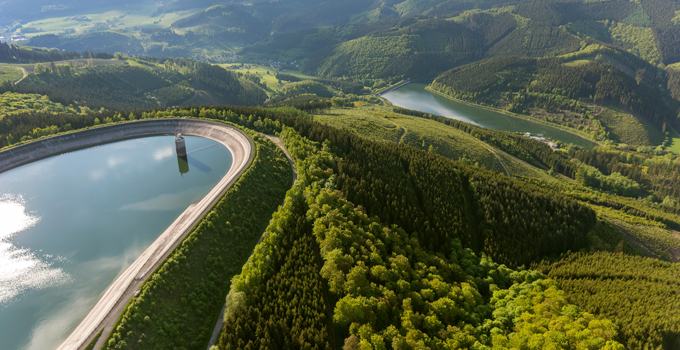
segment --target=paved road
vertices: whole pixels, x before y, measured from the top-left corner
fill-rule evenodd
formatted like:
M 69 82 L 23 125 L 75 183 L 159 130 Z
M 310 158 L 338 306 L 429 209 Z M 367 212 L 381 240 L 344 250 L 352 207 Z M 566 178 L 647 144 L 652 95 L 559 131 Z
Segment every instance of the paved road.
M 223 317 L 226 306 L 225 302 L 217 320 L 208 345 L 206 350 L 209 350 L 211 346 L 215 345 L 217 342 L 217 338 L 224 324 L 224 319 Z M 285 154 L 292 168 L 294 176 L 292 186 L 297 179 L 297 171 L 294 162 L 281 141 L 278 137 L 270 135 L 263 135 L 271 140 L 281 148 Z M 257 244 L 261 242 L 263 236 L 266 231 L 264 231 Z
M 99 349 L 108 336 L 123 310 L 147 277 L 157 268 L 198 222 L 212 207 L 238 178 L 251 162 L 254 154 L 252 141 L 241 132 L 224 124 L 211 123 L 206 127 L 204 122 L 201 128 L 186 128 L 182 133 L 188 135 L 200 136 L 210 138 L 223 144 L 232 152 L 233 164 L 230 170 L 220 181 L 201 201 L 193 204 L 183 212 L 159 238 L 120 276 L 109 287 L 96 305 L 81 323 L 57 350 L 73 350 L 85 348 L 94 338 L 100 330 L 104 330 L 94 349 Z

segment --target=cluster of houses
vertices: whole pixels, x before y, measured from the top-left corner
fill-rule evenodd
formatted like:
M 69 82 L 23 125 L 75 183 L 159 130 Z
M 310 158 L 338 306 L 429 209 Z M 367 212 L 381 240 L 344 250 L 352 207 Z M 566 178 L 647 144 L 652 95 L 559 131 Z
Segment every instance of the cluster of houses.
M 299 69 L 301 64 L 300 62 L 299 64 L 297 60 L 287 61 L 275 61 L 270 59 L 269 62 L 269 66 L 272 68 L 279 69 L 283 66 L 290 67 L 294 67 L 298 69 Z M 306 57 L 300 61 L 307 61 Z M 281 71 L 286 71 L 286 69 L 281 69 Z
M 28 40 L 29 38 L 23 35 L 13 35 L 9 36 L 0 36 L 0 42 L 15 42 L 24 40 Z
M 548 140 L 543 137 L 536 136 L 532 136 L 531 133 L 528 132 L 524 134 L 524 137 L 530 138 L 541 142 L 545 143 L 551 147 L 551 149 L 555 150 L 559 150 L 558 146 L 554 143 L 553 142 Z
M 288 69 L 300 69 L 303 62 L 309 60 L 306 58 L 300 60 L 282 61 L 278 61 L 271 59 L 266 63 L 262 64 L 265 66 L 284 72 Z M 211 61 L 218 61 L 222 59 L 236 59 L 240 56 L 235 53 L 225 53 L 212 57 L 206 58 Z M 242 64 L 241 67 L 248 69 L 252 69 L 253 67 L 249 65 Z
M 90 20 L 87 16 L 81 15 L 77 16 L 75 16 L 67 18 L 66 20 L 81 21 L 90 21 Z
M 239 56 L 234 53 L 224 53 L 224 54 L 217 56 L 211 58 L 211 59 L 216 61 L 221 59 L 226 58 L 234 59 L 238 57 Z

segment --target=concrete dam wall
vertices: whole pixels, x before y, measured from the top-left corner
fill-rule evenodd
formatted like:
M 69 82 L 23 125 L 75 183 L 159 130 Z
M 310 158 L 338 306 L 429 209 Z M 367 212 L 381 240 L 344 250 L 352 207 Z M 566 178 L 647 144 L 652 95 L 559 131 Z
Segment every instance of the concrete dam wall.
M 239 168 L 237 153 L 248 148 L 235 139 L 235 132 L 242 135 L 238 139 L 244 141 L 247 137 L 235 129 L 223 123 L 190 119 L 156 119 L 131 122 L 79 131 L 43 139 L 8 149 L 0 153 L 0 173 L 37 160 L 64 153 L 127 139 L 158 135 L 173 135 L 179 133 L 186 135 L 203 137 L 214 140 L 223 144 L 231 151 L 234 157 L 234 163 L 233 168 Z

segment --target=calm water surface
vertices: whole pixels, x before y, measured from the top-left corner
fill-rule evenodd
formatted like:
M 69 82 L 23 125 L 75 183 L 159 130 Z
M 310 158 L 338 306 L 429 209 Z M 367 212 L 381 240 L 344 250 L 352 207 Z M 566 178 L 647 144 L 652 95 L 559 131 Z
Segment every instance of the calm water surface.
M 0 349 L 55 349 L 82 320 L 113 280 L 129 266 L 192 202 L 199 200 L 223 177 L 232 165 L 232 155 L 226 147 L 214 141 L 197 137 L 186 137 L 188 156 L 186 160 L 176 157 L 173 136 L 158 136 L 123 141 L 48 158 L 0 174 Z
M 522 119 L 513 117 L 500 113 L 456 102 L 439 95 L 431 93 L 424 88 L 428 85 L 412 83 L 383 95 L 388 100 L 397 106 L 427 113 L 440 115 L 445 117 L 459 120 L 480 126 L 492 129 L 524 133 L 529 132 L 534 135 L 542 136 L 552 140 L 557 140 L 578 145 L 590 149 L 597 145 L 590 141 L 568 132 L 552 127 Z

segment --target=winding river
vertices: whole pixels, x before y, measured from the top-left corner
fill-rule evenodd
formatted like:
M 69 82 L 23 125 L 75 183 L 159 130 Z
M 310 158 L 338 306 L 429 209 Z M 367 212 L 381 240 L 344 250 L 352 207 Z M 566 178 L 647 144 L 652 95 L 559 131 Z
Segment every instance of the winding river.
M 524 133 L 529 132 L 533 135 L 542 136 L 552 140 L 557 140 L 568 143 L 572 143 L 590 149 L 597 145 L 593 142 L 566 131 L 539 123 L 506 115 L 501 113 L 457 102 L 425 90 L 426 84 L 412 83 L 381 95 L 394 105 L 459 120 L 480 126 L 492 129 Z
M 203 198 L 232 167 L 232 154 L 224 145 L 206 138 L 185 136 L 189 154 L 185 160 L 175 155 L 173 136 L 153 136 L 116 142 L 43 159 L 8 171 L 0 175 L 0 349 L 56 349 L 88 313 L 109 285 L 191 204 Z

